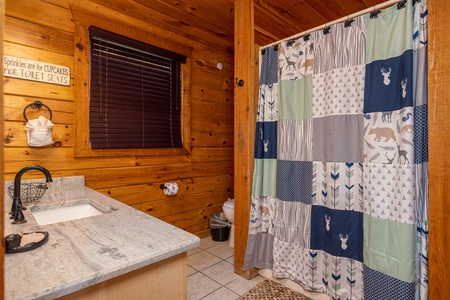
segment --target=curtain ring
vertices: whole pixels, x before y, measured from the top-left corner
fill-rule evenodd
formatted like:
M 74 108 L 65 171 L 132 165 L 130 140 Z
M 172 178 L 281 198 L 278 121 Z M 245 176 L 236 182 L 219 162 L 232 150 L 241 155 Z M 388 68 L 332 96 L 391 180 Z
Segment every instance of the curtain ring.
M 305 41 L 308 41 L 310 37 L 310 32 L 309 34 L 306 30 L 306 34 L 303 36 L 303 40 Z
M 53 119 L 52 118 L 52 112 L 50 108 L 46 105 L 41 102 L 42 101 L 37 100 L 32 103 L 28 105 L 24 108 L 23 115 L 26 121 L 28 121 L 28 118 L 26 116 L 26 110 L 29 106 L 30 107 L 33 109 L 39 109 L 43 106 L 47 108 L 50 114 L 50 116 L 49 120 Z
M 347 19 L 344 23 L 344 27 L 351 27 L 354 21 L 353 17 L 351 20 L 349 15 L 348 14 Z

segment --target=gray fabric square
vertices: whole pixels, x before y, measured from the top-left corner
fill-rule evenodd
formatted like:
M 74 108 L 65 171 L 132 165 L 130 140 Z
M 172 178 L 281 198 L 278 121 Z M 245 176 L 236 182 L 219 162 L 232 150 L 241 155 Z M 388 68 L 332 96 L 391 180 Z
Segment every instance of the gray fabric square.
M 312 132 L 313 136 L 313 143 L 312 152 L 314 161 L 333 162 L 354 162 L 356 163 L 363 162 L 364 127 L 363 114 L 358 114 L 356 115 L 341 115 L 329 116 L 321 118 L 313 118 L 313 128 Z

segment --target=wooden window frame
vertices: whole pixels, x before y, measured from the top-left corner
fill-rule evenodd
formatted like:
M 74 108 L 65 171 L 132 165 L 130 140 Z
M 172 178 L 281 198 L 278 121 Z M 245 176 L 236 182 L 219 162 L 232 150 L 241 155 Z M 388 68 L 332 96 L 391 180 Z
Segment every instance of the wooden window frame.
M 191 63 L 190 59 L 192 52 L 191 47 L 178 44 L 174 41 L 144 30 L 149 24 L 141 23 L 133 19 L 121 18 L 117 20 L 113 13 L 107 10 L 102 11 L 102 15 L 75 5 L 71 5 L 75 25 L 74 40 L 74 68 L 75 108 L 75 126 L 74 157 L 120 156 L 167 155 L 187 155 L 191 152 L 190 133 L 190 101 Z M 89 98 L 90 86 L 89 82 L 90 76 L 90 46 L 89 29 L 91 25 L 133 39 L 181 54 L 187 57 L 186 63 L 181 65 L 181 131 L 183 148 L 158 148 L 136 149 L 92 149 L 89 137 Z

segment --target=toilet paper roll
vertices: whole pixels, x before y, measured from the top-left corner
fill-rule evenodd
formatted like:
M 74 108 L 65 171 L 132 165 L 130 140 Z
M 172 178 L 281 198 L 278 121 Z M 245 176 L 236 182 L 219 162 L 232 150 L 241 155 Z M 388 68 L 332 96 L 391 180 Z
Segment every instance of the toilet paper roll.
M 163 190 L 165 195 L 168 196 L 172 196 L 177 194 L 178 192 L 178 184 L 174 182 L 172 183 L 166 183 L 164 184 L 164 188 Z

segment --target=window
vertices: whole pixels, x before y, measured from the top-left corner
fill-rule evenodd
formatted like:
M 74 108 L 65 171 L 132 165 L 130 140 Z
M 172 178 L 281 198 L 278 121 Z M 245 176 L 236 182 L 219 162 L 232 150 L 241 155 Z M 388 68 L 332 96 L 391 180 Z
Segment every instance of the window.
M 115 149 L 182 148 L 181 111 L 181 64 L 186 63 L 186 57 L 182 55 L 150 45 L 91 26 L 89 30 L 90 42 L 90 91 L 89 114 L 89 137 L 92 149 Z

